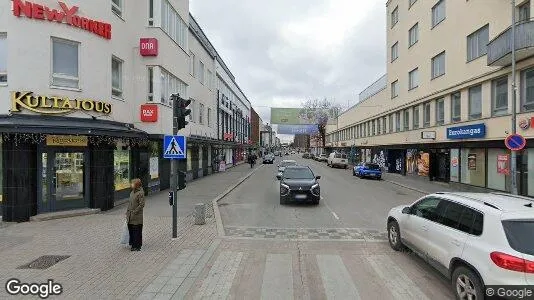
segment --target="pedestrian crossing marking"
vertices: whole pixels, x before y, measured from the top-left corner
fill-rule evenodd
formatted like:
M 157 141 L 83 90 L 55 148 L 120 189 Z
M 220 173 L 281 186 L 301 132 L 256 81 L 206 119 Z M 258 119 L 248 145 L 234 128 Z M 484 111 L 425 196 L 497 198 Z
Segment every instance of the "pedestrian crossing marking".
M 174 137 L 173 136 L 171 140 L 169 143 L 167 148 L 165 152 L 165 155 L 184 155 L 184 153 L 182 149 L 180 147 L 178 143 Z

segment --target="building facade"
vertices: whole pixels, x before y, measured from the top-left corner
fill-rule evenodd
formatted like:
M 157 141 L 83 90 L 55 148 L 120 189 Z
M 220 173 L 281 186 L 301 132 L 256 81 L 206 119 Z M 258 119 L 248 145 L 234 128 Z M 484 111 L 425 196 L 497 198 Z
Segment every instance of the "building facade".
M 294 136 L 293 145 L 296 148 L 303 149 L 307 150 L 309 148 L 310 136 L 305 134 L 297 134 Z
M 517 129 L 527 140 L 526 148 L 518 153 L 518 174 L 510 174 L 510 151 L 505 147 L 504 140 L 511 132 L 511 118 L 513 94 L 511 71 L 511 42 L 510 29 L 512 9 L 509 1 L 488 0 L 454 1 L 389 0 L 387 4 L 387 73 L 360 93 L 360 102 L 339 116 L 336 127 L 328 127 L 327 148 L 357 152 L 358 161 L 374 161 L 388 171 L 433 180 L 463 184 L 500 191 L 510 191 L 511 175 L 517 176 L 520 194 L 534 196 L 534 176 L 528 172 L 534 170 L 534 149 L 531 144 L 534 139 L 534 130 L 531 126 L 534 113 L 534 54 L 533 48 L 534 22 L 529 18 L 534 12 L 530 1 L 518 1 L 514 9 L 518 20 L 516 35 L 517 63 L 516 84 Z
M 250 133 L 251 139 L 251 146 L 255 148 L 256 149 L 259 147 L 260 143 L 260 129 L 261 119 L 255 110 L 252 107 L 251 112 L 251 135 Z
M 169 99 L 172 92 L 193 100 L 191 122 L 180 134 L 188 136 L 188 160 L 181 163 L 181 168 L 188 171 L 190 179 L 209 174 L 214 146 L 224 143 L 217 135 L 217 118 L 216 52 L 189 13 L 189 1 L 155 0 L 138 5 L 124 1 L 95 0 L 91 1 L 15 0 L 0 3 L 0 96 L 5 99 L 0 106 L 0 205 L 4 221 L 26 221 L 34 214 L 86 207 L 106 210 L 113 207 L 115 201 L 128 196 L 130 179 L 140 177 L 148 193 L 169 188 L 170 162 L 162 158 L 162 135 L 172 133 L 172 109 Z M 204 77 L 191 75 L 191 64 L 201 68 L 203 63 Z

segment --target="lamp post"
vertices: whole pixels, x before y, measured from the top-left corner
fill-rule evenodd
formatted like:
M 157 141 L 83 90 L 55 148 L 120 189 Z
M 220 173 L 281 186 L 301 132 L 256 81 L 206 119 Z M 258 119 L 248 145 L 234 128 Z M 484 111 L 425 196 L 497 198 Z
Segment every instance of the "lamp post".
M 517 130 L 516 125 L 516 88 L 516 58 L 515 35 L 516 23 L 515 0 L 511 0 L 512 19 L 511 30 L 511 58 L 512 62 L 511 66 L 512 78 L 512 101 L 511 134 L 516 134 Z M 511 162 L 510 166 L 512 176 L 511 177 L 511 193 L 515 195 L 519 194 L 518 193 L 517 186 L 517 155 L 516 151 L 511 151 Z

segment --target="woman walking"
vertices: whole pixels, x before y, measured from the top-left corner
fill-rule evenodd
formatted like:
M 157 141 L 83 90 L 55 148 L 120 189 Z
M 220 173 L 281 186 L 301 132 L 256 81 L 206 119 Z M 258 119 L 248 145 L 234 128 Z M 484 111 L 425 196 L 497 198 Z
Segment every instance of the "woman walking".
M 133 179 L 131 182 L 131 186 L 132 190 L 130 194 L 129 202 L 128 207 L 126 213 L 126 218 L 129 234 L 129 239 L 131 247 L 131 251 L 140 251 L 142 244 L 143 211 L 144 206 L 145 204 L 144 191 L 142 187 L 142 183 L 140 179 Z

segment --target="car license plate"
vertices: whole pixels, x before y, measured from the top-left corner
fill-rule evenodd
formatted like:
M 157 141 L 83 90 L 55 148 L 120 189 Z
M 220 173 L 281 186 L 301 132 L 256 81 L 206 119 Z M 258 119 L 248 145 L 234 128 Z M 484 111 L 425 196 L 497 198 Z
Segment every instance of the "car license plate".
M 307 197 L 307 195 L 303 194 L 297 194 L 299 195 L 295 195 L 295 199 L 306 199 Z

